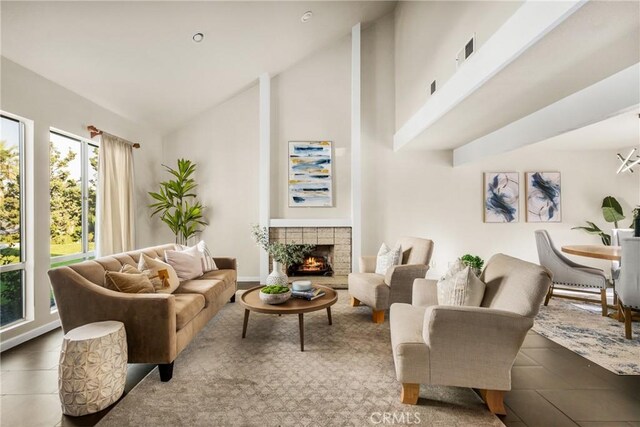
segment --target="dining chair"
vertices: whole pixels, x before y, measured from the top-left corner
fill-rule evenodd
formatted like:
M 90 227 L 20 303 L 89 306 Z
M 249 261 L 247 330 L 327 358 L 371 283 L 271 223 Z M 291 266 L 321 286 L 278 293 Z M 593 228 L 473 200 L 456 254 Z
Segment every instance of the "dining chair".
M 620 244 L 622 248 L 621 267 L 619 278 L 616 286 L 616 290 L 618 294 L 618 312 L 624 321 L 625 325 L 625 336 L 628 340 L 632 338 L 632 311 L 640 311 L 640 237 L 626 237 L 621 239 Z
M 537 248 L 540 264 L 549 270 L 553 275 L 552 285 L 545 299 L 544 303 L 545 307 L 553 296 L 590 302 L 594 300 L 580 297 L 554 294 L 555 286 L 573 291 L 591 294 L 600 295 L 602 311 L 602 316 L 607 316 L 608 310 L 606 290 L 610 285 L 603 270 L 586 266 L 573 262 L 562 254 L 554 245 L 547 231 L 545 230 L 536 230 L 535 235 Z M 599 289 L 599 291 L 593 291 L 589 289 Z
M 613 246 L 621 246 L 621 239 L 635 236 L 634 235 L 634 229 L 630 228 L 628 229 L 612 229 L 611 244 Z M 618 278 L 620 273 L 620 268 L 621 264 L 620 261 L 613 260 L 611 264 L 611 275 L 612 281 L 615 288 L 615 282 Z

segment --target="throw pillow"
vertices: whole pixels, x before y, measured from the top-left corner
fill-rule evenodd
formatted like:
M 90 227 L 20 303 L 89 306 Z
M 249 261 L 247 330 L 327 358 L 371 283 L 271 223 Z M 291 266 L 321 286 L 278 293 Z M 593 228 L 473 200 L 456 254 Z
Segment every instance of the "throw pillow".
M 169 287 L 168 283 L 165 284 L 160 274 L 161 269 L 158 274 L 152 275 L 151 271 L 149 270 L 140 271 L 135 267 L 128 264 L 124 264 L 120 271 L 121 273 L 136 274 L 143 274 L 147 275 L 147 276 L 157 292 L 165 288 Z
M 157 292 L 162 293 L 172 293 L 176 290 L 180 283 L 180 280 L 176 272 L 172 266 L 158 259 L 155 259 L 143 253 L 140 257 L 138 269 L 142 271 L 149 270 L 152 276 L 160 275 L 162 277 L 161 270 L 168 270 L 168 277 L 167 279 L 169 286 L 161 289 L 158 289 Z
M 108 289 L 114 290 L 125 293 L 155 293 L 154 287 L 149 280 L 148 276 L 142 273 L 138 274 L 125 273 L 106 271 L 105 274 L 105 287 Z
M 197 247 L 194 246 L 183 251 L 165 250 L 165 261 L 174 268 L 178 276 L 182 280 L 190 280 L 202 276 L 203 272 L 202 263 L 202 257 L 200 252 Z
M 469 266 L 465 266 L 459 259 L 437 283 L 437 296 L 439 305 L 462 306 L 474 306 L 478 307 L 482 302 L 486 286 L 473 272 Z
M 402 255 L 402 249 L 400 244 L 396 244 L 396 246 L 391 250 L 384 242 L 380 248 L 377 255 L 375 273 L 378 274 L 384 275 L 390 267 L 400 264 L 401 259 Z
M 218 268 L 205 241 L 201 240 L 195 247 L 197 248 L 201 255 L 202 259 L 202 263 L 203 273 L 211 271 L 218 270 Z M 194 248 L 181 245 L 175 245 L 177 250 L 183 251 L 187 249 Z

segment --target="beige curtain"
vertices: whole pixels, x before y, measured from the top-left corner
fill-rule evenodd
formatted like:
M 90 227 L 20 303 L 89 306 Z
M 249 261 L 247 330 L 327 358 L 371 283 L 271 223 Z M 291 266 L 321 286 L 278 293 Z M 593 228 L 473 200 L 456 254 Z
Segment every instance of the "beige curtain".
M 97 240 L 99 256 L 103 256 L 135 249 L 135 221 L 134 188 L 133 148 L 130 142 L 103 132 L 100 148 L 99 163 L 98 220 L 98 231 Z

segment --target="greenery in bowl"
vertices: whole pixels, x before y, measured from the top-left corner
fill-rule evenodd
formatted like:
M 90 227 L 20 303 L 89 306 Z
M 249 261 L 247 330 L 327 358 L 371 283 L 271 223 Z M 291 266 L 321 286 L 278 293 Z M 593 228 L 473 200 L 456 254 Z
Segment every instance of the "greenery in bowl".
M 289 292 L 289 287 L 285 286 L 275 285 L 271 285 L 269 286 L 265 286 L 265 287 L 261 289 L 261 292 L 265 294 L 283 294 Z

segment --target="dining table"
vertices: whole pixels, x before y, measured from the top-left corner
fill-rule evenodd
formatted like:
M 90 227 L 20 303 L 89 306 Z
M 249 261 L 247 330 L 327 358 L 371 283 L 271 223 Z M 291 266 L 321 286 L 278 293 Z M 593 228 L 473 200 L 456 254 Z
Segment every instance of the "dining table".
M 561 247 L 562 252 L 574 255 L 592 258 L 614 261 L 621 261 L 622 251 L 621 246 L 588 245 L 567 245 Z

